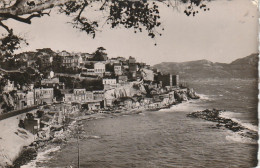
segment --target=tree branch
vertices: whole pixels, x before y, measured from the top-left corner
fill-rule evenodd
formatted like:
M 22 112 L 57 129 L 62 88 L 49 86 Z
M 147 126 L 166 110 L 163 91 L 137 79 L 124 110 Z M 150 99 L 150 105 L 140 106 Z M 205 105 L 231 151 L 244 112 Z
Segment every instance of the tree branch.
M 84 0 L 84 2 L 83 6 L 80 11 L 77 17 L 77 20 L 81 21 L 80 20 L 81 15 L 84 10 L 88 5 L 88 4 L 87 0 Z
M 0 20 L 5 20 L 9 18 L 10 15 L 14 20 L 13 15 L 22 15 L 31 14 L 35 12 L 43 11 L 47 9 L 50 9 L 56 6 L 62 5 L 67 2 L 72 1 L 74 0 L 47 0 L 44 2 L 40 4 L 35 5 L 34 7 L 26 5 L 25 6 L 25 2 L 27 2 L 27 0 L 17 0 L 15 4 L 13 6 L 6 8 L 0 8 L 0 15 L 4 15 L 7 17 L 4 17 L 0 18 Z
M 26 18 L 23 18 L 16 15 L 14 15 L 7 13 L 0 13 L 0 17 L 5 18 L 11 18 L 18 21 L 29 24 L 31 24 L 31 19 L 35 17 L 42 17 L 44 15 L 49 15 L 49 13 L 45 13 L 39 12 L 37 14 L 33 14 Z
M 12 29 L 8 29 L 10 28 L 4 24 L 0 21 L 0 26 L 1 26 L 5 29 L 6 29 L 8 33 L 12 34 L 13 32 L 13 30 Z

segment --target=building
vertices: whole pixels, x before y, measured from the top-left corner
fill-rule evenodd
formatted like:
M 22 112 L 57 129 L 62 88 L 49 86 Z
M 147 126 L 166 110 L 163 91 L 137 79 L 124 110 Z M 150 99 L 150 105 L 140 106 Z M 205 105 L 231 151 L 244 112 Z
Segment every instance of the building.
M 85 70 L 83 74 L 91 76 L 96 76 L 95 69 L 87 69 L 86 72 Z
M 128 60 L 128 63 L 131 64 L 135 64 L 136 63 L 136 59 L 134 57 L 130 56 Z
M 83 59 L 81 55 L 71 54 L 70 53 L 66 51 L 63 51 L 59 53 L 57 57 L 54 58 L 55 61 L 62 66 L 69 68 L 74 68 L 72 69 L 78 68 L 83 65 Z
M 133 63 L 134 64 L 130 64 L 129 67 L 129 71 L 132 72 L 137 72 L 138 70 L 138 65 Z
M 99 76 L 103 76 L 103 75 L 105 72 L 105 64 L 101 62 L 98 62 L 94 64 L 94 68 L 95 74 Z
M 125 83 L 129 80 L 128 79 L 126 75 L 121 75 L 119 76 L 118 77 L 118 83 Z
M 34 92 L 32 91 L 27 91 L 26 96 L 26 101 L 27 107 L 33 106 L 34 104 Z
M 64 50 L 63 51 L 58 53 L 59 56 L 70 56 L 70 53 Z
M 65 93 L 67 94 L 64 94 L 64 100 L 62 101 L 69 103 L 74 102 L 75 101 L 74 94 L 69 93 Z
M 17 91 L 15 99 L 16 109 L 17 110 L 19 110 L 25 108 L 27 106 L 26 97 L 26 93 L 22 91 Z
M 115 75 L 122 75 L 122 65 L 120 64 L 114 64 L 114 69 Z
M 101 101 L 91 101 L 93 102 L 88 102 L 86 103 L 88 107 L 88 110 L 96 110 L 101 109 Z
M 179 84 L 179 75 L 173 75 L 172 78 L 172 82 L 173 86 L 177 86 L 178 88 Z
M 122 57 L 117 57 L 116 59 L 121 62 L 125 62 L 126 60 L 126 58 Z
M 14 109 L 18 110 L 26 108 L 26 107 L 30 107 L 34 105 L 34 92 L 32 91 L 26 91 L 18 90 L 15 97 L 15 102 L 16 108 Z
M 34 90 L 34 104 L 36 105 L 45 104 L 49 104 L 54 102 L 54 93 L 53 88 L 37 88 L 35 89 Z
M 117 80 L 116 79 L 104 78 L 102 82 L 103 82 L 104 90 L 108 90 L 118 87 Z
M 102 80 L 103 85 L 116 85 L 117 84 L 117 80 L 116 79 L 104 78 Z
M 116 59 L 118 58 L 112 58 L 107 60 L 106 59 L 106 63 L 113 64 L 119 64 L 120 62 L 120 61 Z
M 86 102 L 86 89 L 75 89 L 73 90 L 74 100 L 76 102 L 81 102 L 79 103 L 83 102 Z
M 65 89 L 65 84 L 61 82 L 59 82 L 59 78 L 53 78 L 51 79 L 45 79 L 41 80 L 41 86 L 48 88 Z
M 89 91 L 86 91 L 85 95 L 86 93 L 86 101 L 88 102 L 89 101 L 93 101 L 94 99 L 93 92 Z
M 170 86 L 170 87 L 174 86 L 178 87 L 179 85 L 179 75 L 174 75 L 168 74 L 166 75 L 158 75 L 158 81 L 160 81 L 162 85 L 162 87 Z
M 94 100 L 104 100 L 104 91 L 102 90 L 96 90 L 98 91 L 93 91 L 93 96 Z
M 64 101 L 68 103 L 72 102 L 83 103 L 90 102 L 94 100 L 94 97 L 92 92 L 88 91 L 85 90 L 87 89 L 75 89 L 74 88 L 73 93 L 70 93 L 64 94 Z

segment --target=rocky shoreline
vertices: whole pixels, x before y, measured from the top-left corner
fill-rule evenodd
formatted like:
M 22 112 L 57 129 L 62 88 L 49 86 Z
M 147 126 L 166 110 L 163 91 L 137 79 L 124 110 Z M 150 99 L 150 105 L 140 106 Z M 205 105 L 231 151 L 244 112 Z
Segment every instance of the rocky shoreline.
M 38 153 L 44 151 L 54 145 L 66 145 L 67 139 L 73 137 L 71 138 L 78 136 L 77 132 L 80 126 L 82 129 L 82 121 L 87 120 L 92 120 L 99 119 L 107 117 L 117 117 L 123 115 L 127 115 L 143 113 L 141 112 L 146 111 L 157 111 L 161 109 L 169 108 L 174 105 L 176 105 L 184 101 L 187 101 L 191 99 L 199 99 L 199 97 L 193 89 L 181 89 L 174 92 L 175 101 L 168 104 L 162 105 L 158 107 L 141 106 L 137 108 L 124 109 L 114 108 L 108 110 L 88 111 L 79 111 L 71 113 L 69 117 L 69 121 L 64 125 L 53 125 L 49 125 L 49 131 L 45 130 L 45 132 L 49 135 L 44 137 L 38 135 L 35 141 L 31 143 L 31 145 L 23 147 L 18 158 L 14 161 L 12 166 L 9 166 L 9 168 L 13 168 L 20 167 L 29 163 L 33 160 L 37 160 Z M 82 133 L 79 138 L 86 138 Z
M 8 166 L 8 168 L 18 168 L 29 163 L 37 158 L 37 153 L 41 152 L 54 145 L 66 145 L 68 138 L 76 138 L 78 135 L 80 139 L 88 138 L 83 135 L 84 131 L 82 125 L 83 127 L 83 121 L 86 120 L 88 121 L 93 120 L 99 119 L 107 117 L 115 117 L 123 115 L 137 114 L 141 113 L 141 110 L 137 110 L 132 109 L 134 110 L 123 111 L 115 113 L 95 113 L 87 115 L 83 115 L 81 114 L 85 114 L 81 112 L 77 114 L 74 114 L 74 116 L 70 118 L 70 122 L 66 126 L 59 130 L 53 131 L 51 132 L 54 134 L 50 139 L 46 140 L 36 140 L 28 146 L 25 146 L 21 152 L 18 158 L 14 161 L 12 166 Z M 79 134 L 77 133 L 80 132 Z
M 217 122 L 216 127 L 216 128 L 220 128 L 223 127 L 230 130 L 234 132 L 238 132 L 241 136 L 253 139 L 254 140 L 258 140 L 258 134 L 257 132 L 246 128 L 240 124 L 236 122 L 231 119 L 225 118 L 220 116 L 221 113 L 225 111 L 226 110 L 222 110 L 212 109 L 213 110 L 206 109 L 206 110 L 195 112 L 193 112 L 189 114 L 187 114 L 187 117 L 204 119 L 205 120 L 215 122 Z

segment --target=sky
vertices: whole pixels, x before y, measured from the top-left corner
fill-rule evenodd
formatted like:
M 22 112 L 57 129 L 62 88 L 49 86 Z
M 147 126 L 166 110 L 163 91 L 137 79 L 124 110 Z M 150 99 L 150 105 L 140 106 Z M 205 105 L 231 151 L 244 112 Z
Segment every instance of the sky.
M 45 16 L 41 18 L 35 18 L 30 25 L 13 21 L 8 21 L 7 24 L 13 28 L 15 32 L 26 38 L 30 46 L 25 46 L 17 52 L 28 51 L 33 51 L 39 48 L 51 48 L 55 51 L 59 51 L 66 50 L 70 52 L 94 52 L 98 47 L 102 46 L 107 49 L 108 57 L 115 57 L 120 56 L 127 57 L 132 56 L 136 57 L 138 61 L 145 62 L 151 65 L 163 62 L 180 62 L 205 59 L 215 62 L 229 63 L 235 59 L 244 57 L 258 52 L 258 10 L 256 5 L 250 0 L 219 0 L 206 3 L 210 10 L 206 12 L 201 11 L 194 17 L 191 16 L 187 17 L 183 12 L 183 8 L 179 11 L 160 5 L 161 21 L 165 30 L 161 32 L 163 36 L 159 36 L 154 40 L 147 36 L 146 32 L 140 33 L 136 33 L 131 29 L 129 30 L 120 28 L 112 29 L 107 26 L 103 26 L 102 32 L 98 32 L 95 39 L 85 33 L 74 28 L 68 23 L 72 19 L 55 12 L 50 16 Z M 157 46 L 154 45 L 156 42 Z

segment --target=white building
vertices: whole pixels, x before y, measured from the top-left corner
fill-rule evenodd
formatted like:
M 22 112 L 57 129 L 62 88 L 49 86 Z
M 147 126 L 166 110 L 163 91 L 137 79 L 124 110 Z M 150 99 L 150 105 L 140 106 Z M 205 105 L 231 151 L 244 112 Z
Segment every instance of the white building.
M 84 103 L 93 101 L 94 97 L 93 98 L 93 93 L 89 91 L 87 91 L 84 89 L 75 89 L 74 88 L 73 93 L 67 94 L 65 94 L 64 99 L 64 101 L 69 103 L 72 102 Z
M 26 100 L 27 106 L 33 106 L 34 104 L 34 95 L 33 91 L 28 91 L 26 95 Z
M 115 79 L 103 78 L 102 83 L 103 81 L 103 85 L 115 85 L 117 82 L 117 80 Z
M 103 76 L 103 75 L 105 72 L 105 64 L 101 62 L 98 62 L 94 64 L 94 68 L 95 74 L 99 76 Z

